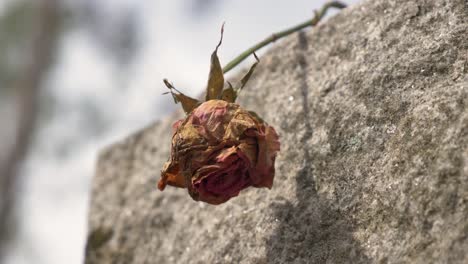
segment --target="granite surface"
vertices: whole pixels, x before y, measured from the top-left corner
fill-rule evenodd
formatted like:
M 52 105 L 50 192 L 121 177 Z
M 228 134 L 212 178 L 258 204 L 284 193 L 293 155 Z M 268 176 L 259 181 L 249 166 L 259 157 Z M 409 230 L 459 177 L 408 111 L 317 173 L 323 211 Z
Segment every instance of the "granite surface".
M 157 191 L 156 184 L 163 164 L 169 156 L 172 123 L 180 113 L 156 123 L 103 150 L 97 163 L 89 214 L 89 234 L 86 255 L 86 263 L 468 263 L 468 3 L 463 0 L 368 0 L 346 9 L 315 28 L 298 33 L 275 43 L 261 59 L 261 63 L 238 101 L 242 106 L 258 113 L 278 131 L 282 146 L 276 165 L 276 178 L 272 189 L 249 189 L 222 205 L 215 206 L 193 201 L 184 189 L 168 188 L 163 192 Z

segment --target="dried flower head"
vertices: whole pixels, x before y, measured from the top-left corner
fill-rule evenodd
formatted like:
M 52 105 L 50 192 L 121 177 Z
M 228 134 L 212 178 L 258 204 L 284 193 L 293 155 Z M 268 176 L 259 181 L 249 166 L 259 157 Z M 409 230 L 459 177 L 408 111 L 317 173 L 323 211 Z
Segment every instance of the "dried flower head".
M 236 89 L 229 83 L 225 90 L 223 72 L 217 55 L 217 51 L 222 42 L 223 27 L 221 33 L 221 39 L 211 57 L 211 66 L 206 95 L 206 101 L 202 103 L 179 92 L 166 79 L 164 81 L 176 103 L 181 102 L 183 108 L 187 115 L 184 119 L 176 121 L 173 126 L 171 157 L 162 170 L 158 186 L 161 191 L 168 185 L 189 189 L 189 193 L 194 200 L 215 204 L 223 203 L 238 195 L 240 191 L 250 186 L 271 188 L 273 183 L 275 158 L 280 146 L 278 136 L 273 127 L 267 124 L 253 112 L 242 109 L 239 105 L 234 103 L 239 92 L 246 84 L 258 62 L 255 63 L 241 81 L 240 87 Z

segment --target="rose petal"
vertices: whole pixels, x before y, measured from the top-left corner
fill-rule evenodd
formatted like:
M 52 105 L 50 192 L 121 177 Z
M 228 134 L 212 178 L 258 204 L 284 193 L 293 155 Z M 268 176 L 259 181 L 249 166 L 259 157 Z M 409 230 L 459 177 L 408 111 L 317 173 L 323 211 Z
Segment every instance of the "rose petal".
M 251 185 L 250 179 L 245 165 L 243 160 L 235 155 L 232 155 L 228 158 L 237 157 L 232 166 L 220 168 L 213 170 L 213 165 L 208 168 L 202 168 L 199 172 L 204 173 L 210 171 L 208 174 L 198 178 L 193 184 L 198 193 L 198 199 L 213 204 L 218 204 L 226 201 L 233 197 L 237 196 L 241 190 Z
M 255 169 L 251 172 L 251 176 L 255 187 L 264 187 L 271 188 L 273 184 L 274 173 L 275 173 L 274 165 L 276 154 L 280 149 L 280 145 L 278 136 L 273 128 L 269 126 L 265 127 L 265 132 L 259 131 L 257 138 L 258 140 L 258 145 L 259 149 L 257 163 Z
M 185 178 L 180 171 L 179 168 L 178 164 L 172 164 L 171 162 L 167 162 L 164 166 L 163 170 L 161 173 L 161 177 L 158 183 L 158 189 L 163 190 L 164 190 L 165 186 L 168 185 L 176 187 L 185 188 L 186 188 L 186 183 Z
M 190 117 L 191 123 L 196 126 L 202 127 L 204 128 L 200 130 L 201 134 L 207 138 L 215 137 L 218 141 L 223 138 L 225 131 L 225 127 L 231 117 L 231 113 L 227 110 L 229 105 L 227 102 L 220 100 L 211 100 L 204 103 L 197 108 Z
M 256 122 L 253 118 L 247 111 L 240 109 L 234 114 L 234 115 L 227 127 L 226 130 L 224 137 L 226 139 L 240 139 L 244 134 L 246 130 L 251 129 L 256 127 Z
M 258 152 L 257 144 L 256 140 L 253 138 L 246 138 L 246 139 L 242 141 L 240 145 L 238 147 L 238 154 L 244 156 L 248 161 L 250 166 L 248 167 L 254 166 L 257 162 L 257 150 Z
M 180 126 L 184 120 L 182 118 L 181 120 L 177 120 L 177 121 L 173 123 L 172 128 L 173 133 L 174 135 L 177 131 L 177 130 Z
M 216 162 L 225 166 L 227 166 L 231 164 L 234 158 L 235 159 L 236 157 L 232 155 L 238 152 L 237 151 L 236 147 L 233 146 L 228 148 L 222 149 L 216 157 Z
M 163 170 L 158 186 L 162 190 L 167 184 L 179 187 L 186 187 L 194 200 L 206 202 L 212 204 L 220 204 L 239 194 L 241 190 L 250 186 L 271 188 L 273 183 L 275 158 L 280 146 L 276 132 L 259 118 L 235 104 L 219 100 L 210 100 L 200 105 L 189 114 L 187 118 L 174 123 L 173 127 L 175 131 L 172 139 L 171 162 L 168 162 Z

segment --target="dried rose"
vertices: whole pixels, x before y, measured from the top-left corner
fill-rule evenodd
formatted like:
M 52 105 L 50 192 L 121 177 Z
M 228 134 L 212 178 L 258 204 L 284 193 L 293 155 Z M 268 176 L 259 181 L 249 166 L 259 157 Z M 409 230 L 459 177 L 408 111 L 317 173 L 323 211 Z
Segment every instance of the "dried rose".
M 170 161 L 165 166 L 158 186 L 162 191 L 167 184 L 179 187 L 187 187 L 192 198 L 214 204 L 220 204 L 239 194 L 241 190 L 250 186 L 271 188 L 273 183 L 275 158 L 280 146 L 275 130 L 258 119 L 252 114 L 235 104 L 220 100 L 210 100 L 198 106 L 184 121 L 177 121 L 172 141 L 172 152 Z
M 184 110 L 189 116 L 174 123 L 170 160 L 164 165 L 158 187 L 161 191 L 168 185 L 184 188 L 188 188 L 189 193 L 194 200 L 198 200 L 213 204 L 220 204 L 238 195 L 240 191 L 250 186 L 271 188 L 273 183 L 275 158 L 280 146 L 278 136 L 274 129 L 258 117 L 255 113 L 244 110 L 239 105 L 234 103 L 238 93 L 246 83 L 258 62 L 253 65 L 247 75 L 242 79 L 240 88 L 234 89 L 229 83 L 229 88 L 223 90 L 224 82 L 223 73 L 217 55 L 217 50 L 221 43 L 220 41 L 211 57 L 211 67 L 207 89 L 206 102 L 202 103 L 179 92 L 166 80 L 165 82 L 176 102 L 181 102 Z

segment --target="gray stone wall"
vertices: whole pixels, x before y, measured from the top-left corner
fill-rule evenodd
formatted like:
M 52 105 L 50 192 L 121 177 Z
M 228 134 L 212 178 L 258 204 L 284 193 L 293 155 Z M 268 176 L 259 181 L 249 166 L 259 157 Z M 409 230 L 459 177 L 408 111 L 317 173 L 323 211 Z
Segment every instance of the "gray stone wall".
M 276 178 L 272 189 L 249 189 L 222 205 L 214 206 L 193 201 L 184 189 L 167 188 L 163 193 L 157 190 L 156 185 L 161 167 L 169 156 L 171 125 L 177 114 L 153 125 L 102 151 L 98 161 L 93 187 L 89 216 L 89 233 L 86 257 L 87 263 L 468 263 L 468 4 L 463 0 L 368 0 L 344 10 L 319 26 L 291 36 L 277 43 L 262 57 L 258 69 L 240 97 L 241 106 L 257 112 L 278 131 L 282 146 L 276 165 Z

